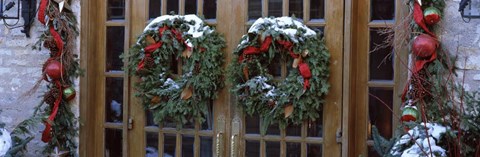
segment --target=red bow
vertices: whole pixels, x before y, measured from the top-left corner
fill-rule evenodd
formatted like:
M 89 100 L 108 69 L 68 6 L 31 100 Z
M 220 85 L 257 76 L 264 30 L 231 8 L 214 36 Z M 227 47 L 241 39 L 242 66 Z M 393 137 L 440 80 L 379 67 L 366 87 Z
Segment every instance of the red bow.
M 428 34 L 435 38 L 436 38 L 436 35 L 430 31 L 426 25 L 424 18 L 423 12 L 420 5 L 416 0 L 414 3 L 414 13 L 413 11 L 414 20 L 417 24 L 418 25 Z

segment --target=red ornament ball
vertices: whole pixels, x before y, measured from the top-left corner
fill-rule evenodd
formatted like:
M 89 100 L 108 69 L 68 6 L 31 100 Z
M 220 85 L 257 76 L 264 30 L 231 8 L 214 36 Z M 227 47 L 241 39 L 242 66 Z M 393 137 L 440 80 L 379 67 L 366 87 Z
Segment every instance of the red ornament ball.
M 436 50 L 439 44 L 437 40 L 430 36 L 425 34 L 422 34 L 414 38 L 414 40 L 412 46 L 412 51 L 416 56 L 423 57 L 428 57 L 436 53 Z
M 401 121 L 403 122 L 416 121 L 418 119 L 419 115 L 419 113 L 416 108 L 412 107 L 407 107 L 403 109 L 402 114 Z
M 440 12 L 441 11 L 434 7 L 429 7 L 424 10 L 424 15 L 425 23 L 427 23 L 429 25 L 433 25 L 437 23 L 441 20 Z
M 63 71 L 63 67 L 59 61 L 53 60 L 49 62 L 45 68 L 45 71 L 44 71 L 51 79 L 56 80 L 60 79 L 62 77 Z

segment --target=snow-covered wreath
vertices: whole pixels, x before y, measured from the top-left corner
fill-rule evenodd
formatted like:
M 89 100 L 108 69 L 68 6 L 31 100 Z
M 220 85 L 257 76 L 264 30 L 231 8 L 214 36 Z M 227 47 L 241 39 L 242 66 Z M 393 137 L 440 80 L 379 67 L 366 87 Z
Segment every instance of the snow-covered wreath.
M 155 19 L 147 26 L 135 45 L 131 48 L 127 58 L 131 74 L 138 77 L 139 79 L 135 86 L 137 91 L 136 96 L 140 97 L 145 108 L 152 111 L 155 123 L 159 123 L 165 120 L 176 122 L 180 128 L 182 124 L 196 120 L 203 122 L 208 112 L 208 106 L 216 96 L 217 92 L 222 86 L 222 75 L 223 55 L 222 50 L 225 46 L 225 41 L 223 37 L 216 32 L 214 28 L 209 26 L 201 19 L 195 15 L 165 15 Z M 180 63 L 182 68 L 176 72 L 173 70 Z
M 299 21 L 289 17 L 283 17 L 275 18 L 260 18 L 252 25 L 247 34 L 243 36 L 240 43 L 234 53 L 235 55 L 229 69 L 229 78 L 233 85 L 232 91 L 237 95 L 237 103 L 243 106 L 246 113 L 250 115 L 256 114 L 261 116 L 263 122 L 261 128 L 261 132 L 265 133 L 267 127 L 273 123 L 277 123 L 283 128 L 290 124 L 299 124 L 307 120 L 316 120 L 320 115 L 324 102 L 324 97 L 327 93 L 329 89 L 329 85 L 328 81 L 329 75 L 329 61 L 330 55 L 320 34 L 312 30 Z M 281 62 L 286 63 L 287 74 L 283 80 L 276 79 L 271 73 L 271 69 L 281 69 Z

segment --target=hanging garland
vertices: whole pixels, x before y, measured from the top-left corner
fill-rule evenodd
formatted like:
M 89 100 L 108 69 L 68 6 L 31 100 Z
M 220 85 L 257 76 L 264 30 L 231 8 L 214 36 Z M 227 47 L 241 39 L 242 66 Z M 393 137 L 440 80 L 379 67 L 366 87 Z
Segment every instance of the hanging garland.
M 262 134 L 265 134 L 266 129 L 270 124 L 277 123 L 283 128 L 291 124 L 300 124 L 306 120 L 316 120 L 320 115 L 322 109 L 325 102 L 324 97 L 327 94 L 329 87 L 328 79 L 329 75 L 329 61 L 330 55 L 325 46 L 324 41 L 319 35 L 300 22 L 290 17 L 281 17 L 279 18 L 260 18 L 252 25 L 247 34 L 243 36 L 240 43 L 234 53 L 234 57 L 229 69 L 229 78 L 233 85 L 232 91 L 237 97 L 237 104 L 243 106 L 246 113 L 250 115 L 260 115 L 263 122 L 261 128 Z M 281 65 L 275 64 L 285 62 L 287 66 L 287 75 L 282 81 L 276 80 L 269 69 L 282 69 Z
M 178 127 L 188 122 L 198 121 L 203 122 L 208 114 L 208 106 L 216 98 L 218 90 L 223 86 L 222 82 L 223 48 L 225 48 L 225 39 L 212 27 L 208 26 L 205 22 L 195 15 L 176 16 L 166 15 L 157 18 L 150 23 L 145 29 L 142 35 L 138 38 L 138 42 L 131 48 L 127 58 L 128 60 L 128 67 L 134 77 L 135 75 L 141 80 L 135 84 L 137 92 L 135 96 L 140 97 L 145 108 L 152 111 L 155 123 L 160 123 L 166 120 L 176 122 Z M 178 63 L 181 63 L 180 75 L 171 69 L 176 69 Z
M 77 146 L 76 139 L 78 136 L 77 119 L 71 108 L 72 101 L 76 94 L 74 80 L 81 75 L 78 58 L 75 53 L 76 45 L 76 39 L 79 34 L 77 26 L 77 20 L 70 7 L 71 0 L 41 0 L 38 12 L 38 20 L 48 28 L 40 37 L 33 49 L 41 49 L 42 46 L 50 51 L 50 58 L 44 64 L 42 70 L 43 75 L 41 80 L 37 84 L 32 91 L 36 90 L 42 80 L 47 82 L 48 91 L 44 93 L 43 101 L 46 105 L 41 106 L 40 115 L 47 118 L 43 119 L 45 126 L 41 140 L 48 144 L 42 153 L 50 154 L 57 150 L 62 150 L 67 156 L 77 156 Z
M 410 10 L 410 14 L 406 20 L 409 24 L 407 28 L 401 28 L 397 31 L 400 37 L 406 37 L 409 41 L 408 45 L 411 55 L 412 67 L 411 65 L 410 77 L 402 95 L 403 102 L 401 119 L 404 135 L 397 135 L 389 141 L 374 132 L 373 138 L 375 143 L 374 147 L 381 156 L 452 156 L 456 157 L 467 156 L 480 156 L 480 141 L 478 138 L 480 128 L 478 125 L 478 106 L 479 98 L 475 92 L 473 94 L 464 91 L 462 87 L 456 85 L 455 76 L 455 59 L 450 57 L 450 54 L 443 48 L 439 38 L 434 32 L 438 32 L 438 24 L 442 17 L 442 12 L 445 6 L 445 0 L 409 0 L 408 7 Z M 402 35 L 405 31 L 409 34 Z

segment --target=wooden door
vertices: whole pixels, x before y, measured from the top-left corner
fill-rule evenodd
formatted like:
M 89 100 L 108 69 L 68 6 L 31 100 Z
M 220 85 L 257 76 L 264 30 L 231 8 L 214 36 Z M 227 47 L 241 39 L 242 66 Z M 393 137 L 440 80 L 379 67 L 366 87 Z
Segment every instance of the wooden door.
M 82 2 L 82 59 L 82 65 L 87 71 L 81 82 L 81 113 L 82 119 L 80 148 L 81 156 L 190 156 L 194 157 L 213 156 L 301 156 L 340 156 L 341 148 L 342 73 L 343 67 L 343 1 L 325 0 L 107 0 L 103 1 L 87 0 Z M 266 135 L 260 135 L 258 118 L 245 116 L 233 101 L 234 95 L 229 94 L 229 86 L 221 90 L 219 96 L 210 106 L 210 114 L 204 124 L 194 123 L 185 125 L 182 130 L 177 130 L 174 124 L 168 122 L 158 125 L 153 123 L 150 114 L 144 110 L 138 99 L 134 95 L 133 85 L 135 78 L 129 77 L 128 72 L 121 70 L 125 66 L 118 56 L 133 44 L 152 18 L 173 12 L 181 14 L 197 14 L 203 16 L 209 24 L 216 26 L 218 31 L 223 34 L 227 42 L 225 53 L 227 65 L 231 58 L 233 50 L 255 18 L 269 16 L 281 16 L 294 15 L 302 20 L 309 26 L 325 32 L 327 45 L 331 54 L 331 88 L 323 112 L 323 117 L 315 122 L 305 122 L 300 126 L 291 126 L 281 131 L 276 125 L 271 127 Z
M 388 138 L 392 137 L 399 122 L 400 108 L 401 103 L 400 96 L 402 93 L 408 73 L 407 66 L 408 62 L 407 53 L 404 46 L 399 45 L 401 41 L 396 39 L 398 33 L 394 32 L 395 28 L 407 23 L 402 23 L 403 17 L 405 17 L 406 7 L 404 1 L 386 0 L 360 0 L 358 1 L 352 1 L 353 5 L 352 16 L 352 33 L 351 48 L 352 60 L 351 65 L 352 69 L 351 78 L 353 84 L 351 87 L 351 102 L 348 107 L 350 111 L 348 124 L 351 124 L 349 130 L 349 156 L 367 156 L 372 157 L 379 156 L 375 151 L 373 147 L 372 132 L 372 126 L 376 126 L 382 136 Z
M 327 102 L 324 107 L 322 117 L 315 121 L 307 121 L 298 126 L 289 126 L 285 129 L 280 129 L 278 125 L 273 125 L 268 128 L 266 135 L 261 135 L 259 127 L 261 122 L 259 116 L 248 116 L 242 113 L 242 109 L 232 106 L 233 110 L 231 125 L 232 130 L 230 140 L 231 148 L 229 151 L 231 156 L 262 157 L 299 157 L 322 156 L 329 157 L 340 156 L 341 152 L 341 137 L 336 135 L 341 135 L 341 115 L 342 93 L 343 45 L 343 1 L 325 0 L 237 0 L 232 3 L 233 11 L 237 17 L 235 19 L 235 26 L 238 29 L 232 35 L 233 44 L 237 44 L 242 35 L 246 33 L 248 29 L 256 19 L 260 17 L 278 16 L 294 16 L 305 23 L 312 29 L 323 31 L 325 35 L 328 48 L 332 56 L 330 65 L 331 73 L 330 82 L 332 86 L 328 95 Z M 286 70 L 282 70 L 281 76 L 286 76 Z

